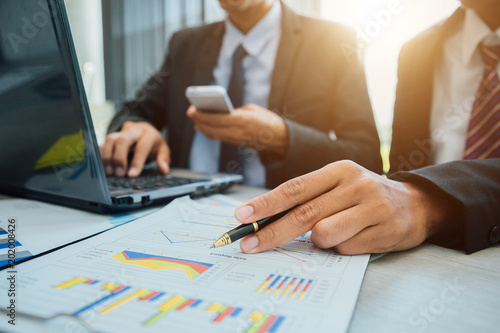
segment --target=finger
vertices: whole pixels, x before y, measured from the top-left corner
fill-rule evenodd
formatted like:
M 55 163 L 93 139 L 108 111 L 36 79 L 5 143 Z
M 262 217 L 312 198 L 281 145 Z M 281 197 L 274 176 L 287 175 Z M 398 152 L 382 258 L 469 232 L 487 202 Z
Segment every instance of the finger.
M 188 114 L 191 118 L 196 124 L 204 124 L 210 126 L 216 127 L 220 127 L 237 126 L 239 122 L 240 115 L 235 113 L 229 114 L 223 114 L 204 112 L 197 111 L 193 112 L 191 110 Z
M 162 142 L 159 147 L 158 150 L 156 158 L 157 164 L 159 169 L 163 174 L 167 174 L 170 170 L 169 163 L 170 165 L 170 151 L 166 142 L 162 141 Z
M 367 205 L 358 205 L 326 217 L 321 220 L 312 227 L 311 239 L 316 246 L 324 249 L 331 248 L 340 244 L 355 236 L 364 229 L 378 224 L 380 220 L 377 212 L 373 212 L 371 208 Z
M 196 107 L 192 105 L 190 105 L 187 110 L 186 112 L 187 116 L 191 117 L 198 111 Z
M 389 230 L 383 227 L 377 225 L 364 229 L 354 236 L 334 247 L 334 250 L 340 254 L 347 255 L 354 255 L 372 253 L 382 253 L 391 252 L 395 250 L 402 250 L 407 248 L 398 248 L 392 239 Z
M 145 163 L 148 157 L 151 153 L 155 144 L 156 136 L 146 132 L 140 138 L 137 142 L 135 146 L 133 158 L 130 165 L 130 169 L 128 171 L 128 177 L 137 177 L 142 171 Z
M 343 186 L 322 195 L 294 209 L 283 218 L 267 226 L 253 236 L 256 238 L 250 238 L 241 243 L 242 250 L 246 253 L 255 253 L 265 251 L 287 242 L 315 228 L 320 221 L 330 218 L 339 212 L 347 211 L 357 204 L 354 195 L 347 195 L 353 191 L 353 187 Z M 364 225 L 358 228 L 364 228 Z M 361 220 L 358 224 L 362 224 Z M 359 229 L 354 233 L 358 233 Z
M 198 130 L 205 134 L 208 138 L 229 143 L 236 145 L 244 143 L 249 141 L 249 137 L 244 134 L 240 128 L 230 127 L 215 127 L 208 125 L 197 124 Z
M 130 133 L 122 133 L 116 140 L 114 148 L 112 160 L 114 168 L 114 173 L 119 177 L 125 176 L 128 165 L 128 155 L 131 147 L 136 143 L 137 139 L 135 136 Z
M 321 195 L 326 192 L 337 187 L 344 179 L 352 177 L 358 167 L 354 163 L 342 161 L 331 164 L 318 170 L 291 180 L 279 186 L 273 190 L 250 201 L 236 209 L 235 216 L 241 223 L 249 223 L 278 213 L 296 205 L 306 202 Z
M 113 160 L 112 162 L 114 148 L 116 140 L 120 133 L 116 132 L 115 133 L 111 133 L 106 136 L 106 138 L 105 143 L 101 146 L 100 147 L 101 156 L 106 174 L 109 175 L 113 175 L 114 173 Z
M 241 112 L 255 111 L 268 110 L 266 109 L 261 107 L 255 104 L 254 104 L 250 103 L 252 104 L 247 104 L 237 108 L 235 108 L 235 112 Z
M 305 225 L 301 228 L 291 228 L 286 218 L 291 214 L 290 212 L 287 216 L 265 227 L 255 234 L 242 239 L 240 243 L 240 247 L 243 252 L 249 254 L 253 254 L 266 251 L 280 245 L 288 242 L 307 232 L 310 229 Z

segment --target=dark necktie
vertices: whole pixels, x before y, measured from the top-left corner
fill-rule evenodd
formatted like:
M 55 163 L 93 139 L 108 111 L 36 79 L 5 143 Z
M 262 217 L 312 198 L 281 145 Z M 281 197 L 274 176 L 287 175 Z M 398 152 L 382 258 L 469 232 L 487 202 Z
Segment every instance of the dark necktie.
M 242 64 L 243 60 L 247 54 L 244 48 L 240 45 L 233 54 L 232 63 L 232 72 L 229 84 L 228 93 L 234 108 L 240 107 L 243 105 L 244 79 L 244 70 Z M 221 151 L 219 163 L 219 171 L 227 173 L 237 173 L 241 174 L 243 171 L 243 157 L 239 150 L 243 148 L 238 146 L 223 142 L 221 144 Z
M 463 158 L 468 160 L 477 159 L 496 158 L 500 157 L 500 83 L 496 68 L 500 59 L 500 45 L 496 46 L 486 46 L 482 44 L 478 47 L 485 66 L 482 81 L 476 93 L 468 129 L 465 153 Z

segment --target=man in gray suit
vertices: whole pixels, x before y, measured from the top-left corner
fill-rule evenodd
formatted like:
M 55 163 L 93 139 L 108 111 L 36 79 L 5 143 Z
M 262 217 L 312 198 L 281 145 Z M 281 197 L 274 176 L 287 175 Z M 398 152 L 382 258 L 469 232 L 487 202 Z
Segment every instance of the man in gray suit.
M 229 13 L 226 21 L 181 31 L 173 35 L 169 45 L 169 52 L 159 72 L 148 81 L 139 93 L 136 101 L 126 103 L 111 123 L 108 135 L 101 151 L 107 174 L 134 177 L 140 174 L 147 158 L 155 158 L 160 172 L 167 173 L 170 166 L 191 168 L 196 171 L 234 171 L 223 168 L 221 142 L 238 147 L 246 184 L 272 188 L 289 179 L 316 169 L 336 160 L 350 159 L 376 172 L 382 171 L 378 137 L 367 91 L 364 70 L 358 55 L 345 51 L 357 46 L 355 33 L 342 25 L 299 16 L 281 2 L 273 0 L 220 0 L 220 4 Z M 235 68 L 243 73 L 242 99 L 235 112 L 229 115 L 204 114 L 190 106 L 183 92 L 191 85 L 221 85 L 231 90 Z M 134 147 L 134 156 L 129 167 L 127 157 L 130 147 Z M 168 127 L 168 137 L 166 143 L 159 131 Z M 236 60 L 235 55 L 242 47 L 243 55 Z

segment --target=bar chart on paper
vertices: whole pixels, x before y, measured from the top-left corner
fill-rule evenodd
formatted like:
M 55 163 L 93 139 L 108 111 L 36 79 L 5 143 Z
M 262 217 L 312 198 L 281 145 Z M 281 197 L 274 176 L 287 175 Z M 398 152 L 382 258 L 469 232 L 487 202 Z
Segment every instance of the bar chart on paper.
M 238 224 L 233 216 L 235 203 L 222 196 L 197 201 L 186 198 L 178 199 L 163 209 L 138 221 L 115 229 L 23 265 L 19 283 L 24 295 L 20 311 L 40 316 L 49 316 L 60 313 L 77 316 L 99 332 L 133 331 L 138 332 L 247 332 L 251 333 L 320 331 L 334 327 L 341 332 L 347 327 L 368 260 L 367 256 L 351 257 L 316 248 L 307 234 L 272 250 L 258 255 L 245 255 L 239 249 L 238 244 L 212 250 L 208 246 L 224 232 Z
M 271 293 L 273 296 L 277 295 L 280 297 L 287 297 L 291 299 L 295 297 L 300 300 L 304 298 L 308 290 L 314 282 L 312 279 L 308 280 L 304 278 L 298 278 L 294 277 L 271 274 L 258 288 L 255 293 L 259 293 L 261 292 L 265 294 Z
M 130 284 L 121 284 L 105 279 L 79 276 L 71 279 L 61 278 L 61 283 L 37 291 L 39 297 L 34 299 L 33 306 L 39 308 L 43 303 L 42 298 L 49 297 L 53 302 L 75 309 L 71 314 L 84 319 L 91 317 L 94 325 L 105 331 L 131 331 L 158 332 L 170 331 L 177 332 L 194 332 L 215 330 L 232 331 L 236 327 L 240 327 L 242 332 L 279 332 L 283 327 L 290 326 L 295 320 L 283 315 L 268 313 L 253 309 L 246 304 L 235 304 L 229 301 L 220 301 L 206 297 L 190 296 L 188 292 L 171 291 L 167 288 L 145 287 L 137 287 Z M 72 275 L 70 270 L 51 267 L 60 277 Z

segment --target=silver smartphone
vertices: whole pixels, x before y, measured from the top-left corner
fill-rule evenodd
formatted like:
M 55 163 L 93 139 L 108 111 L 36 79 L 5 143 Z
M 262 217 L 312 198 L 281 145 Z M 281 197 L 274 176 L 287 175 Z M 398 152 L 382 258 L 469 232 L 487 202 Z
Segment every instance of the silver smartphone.
M 191 86 L 187 88 L 185 93 L 190 103 L 196 107 L 199 110 L 203 112 L 226 113 L 230 113 L 234 111 L 231 101 L 224 87 L 220 86 L 212 85 L 214 86 Z

